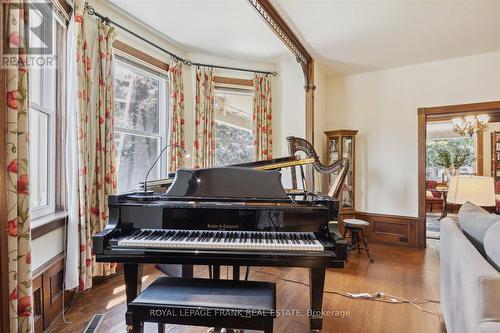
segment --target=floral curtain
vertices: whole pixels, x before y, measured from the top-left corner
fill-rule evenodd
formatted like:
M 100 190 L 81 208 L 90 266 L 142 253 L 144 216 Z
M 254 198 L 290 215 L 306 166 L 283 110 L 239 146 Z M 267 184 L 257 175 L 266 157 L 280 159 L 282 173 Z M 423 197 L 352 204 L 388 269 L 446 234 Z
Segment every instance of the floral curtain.
M 6 42 L 5 53 L 17 58 L 18 63 L 6 67 L 6 108 L 7 130 L 6 144 L 7 180 L 7 213 L 8 219 L 7 230 L 2 231 L 8 233 L 7 241 L 8 255 L 9 291 L 10 332 L 32 332 L 33 325 L 32 306 L 31 240 L 29 215 L 28 144 L 28 88 L 26 58 L 27 37 L 25 33 L 26 23 L 28 19 L 28 5 L 23 1 L 3 2 L 6 22 L 2 21 L 5 28 L 5 37 Z
M 267 75 L 259 74 L 255 74 L 253 80 L 254 87 L 253 108 L 253 129 L 255 160 L 261 160 L 272 159 L 272 108 L 271 85 L 271 78 Z
M 169 172 L 174 172 L 178 169 L 184 166 L 185 135 L 184 132 L 184 96 L 183 71 L 182 62 L 174 60 L 170 62 L 169 69 L 170 74 L 169 79 L 170 101 L 170 132 L 169 143 L 171 145 L 169 152 Z
M 214 96 L 214 91 L 213 70 L 210 68 L 197 68 L 196 73 L 196 86 L 195 109 L 195 129 L 194 152 L 194 168 L 207 167 L 213 166 L 215 158 L 215 119 Z
M 68 47 L 74 45 L 75 50 L 67 50 L 70 56 L 74 54 L 77 74 L 76 87 L 68 90 L 75 93 L 69 98 L 76 99 L 76 129 L 78 136 L 76 140 L 77 156 L 73 167 L 77 168 L 76 180 L 68 179 L 68 184 L 77 183 L 76 193 L 69 193 L 68 197 L 69 205 L 74 205 L 67 210 L 77 214 L 69 214 L 68 237 L 68 248 L 79 244 L 78 255 L 79 259 L 76 264 L 74 256 L 68 259 L 67 269 L 73 271 L 66 274 L 72 278 L 66 280 L 68 289 L 74 287 L 76 270 L 78 274 L 78 284 L 80 291 L 92 287 L 92 276 L 114 274 L 116 264 L 95 262 L 92 250 L 92 236 L 105 227 L 108 217 L 107 195 L 116 191 L 114 132 L 113 81 L 113 59 L 112 44 L 115 37 L 115 29 L 95 20 L 84 13 L 83 0 L 75 1 L 74 29 L 68 30 L 75 35 L 75 41 L 71 43 L 72 36 L 68 36 Z M 68 255 L 77 251 L 68 249 Z M 73 172 L 69 169 L 68 174 Z

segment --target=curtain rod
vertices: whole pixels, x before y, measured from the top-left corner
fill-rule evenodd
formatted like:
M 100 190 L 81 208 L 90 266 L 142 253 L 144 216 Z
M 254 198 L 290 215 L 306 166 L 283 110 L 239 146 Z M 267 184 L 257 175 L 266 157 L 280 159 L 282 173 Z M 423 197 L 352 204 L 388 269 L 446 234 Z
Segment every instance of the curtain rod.
M 85 5 L 85 10 L 89 15 L 98 17 L 102 21 L 107 24 L 112 24 L 117 27 L 129 33 L 135 37 L 143 41 L 161 51 L 167 54 L 176 60 L 179 61 L 188 66 L 194 66 L 215 68 L 255 73 L 264 74 L 273 76 L 277 76 L 278 72 L 274 71 L 273 72 L 267 71 L 254 70 L 234 67 L 222 66 L 194 62 L 192 62 L 177 55 L 157 45 L 146 39 L 134 32 L 126 28 L 112 20 L 108 17 L 106 17 L 99 13 L 91 6 L 86 2 Z

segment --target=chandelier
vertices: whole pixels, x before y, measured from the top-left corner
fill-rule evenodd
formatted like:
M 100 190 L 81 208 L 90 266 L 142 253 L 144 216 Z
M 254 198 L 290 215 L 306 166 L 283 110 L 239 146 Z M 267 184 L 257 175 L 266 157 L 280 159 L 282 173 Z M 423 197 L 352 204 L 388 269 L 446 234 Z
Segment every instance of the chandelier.
M 488 128 L 487 124 L 489 120 L 489 115 L 480 115 L 476 116 L 476 115 L 469 114 L 469 115 L 465 117 L 461 117 L 452 119 L 453 125 L 453 131 L 464 137 L 467 133 L 470 137 L 475 133 L 481 132 L 485 132 Z

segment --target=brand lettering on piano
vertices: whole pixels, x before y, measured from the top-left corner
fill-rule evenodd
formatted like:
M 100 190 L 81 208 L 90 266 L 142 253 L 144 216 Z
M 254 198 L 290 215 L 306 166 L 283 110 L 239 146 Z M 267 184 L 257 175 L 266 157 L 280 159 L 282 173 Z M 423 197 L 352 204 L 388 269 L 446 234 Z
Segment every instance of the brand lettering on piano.
M 207 224 L 207 229 L 214 230 L 235 230 L 239 229 L 239 225 L 237 224 Z

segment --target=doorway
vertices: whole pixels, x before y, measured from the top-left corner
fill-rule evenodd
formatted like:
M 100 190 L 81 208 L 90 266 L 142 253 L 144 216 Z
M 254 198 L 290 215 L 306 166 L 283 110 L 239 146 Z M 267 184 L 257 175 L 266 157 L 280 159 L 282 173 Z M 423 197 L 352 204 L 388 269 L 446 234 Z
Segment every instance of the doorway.
M 469 149 L 470 155 L 468 161 L 453 171 L 453 173 L 490 176 L 496 176 L 496 172 L 493 168 L 496 155 L 490 139 L 493 133 L 500 130 L 500 101 L 490 102 L 422 108 L 418 108 L 418 168 L 419 234 L 418 241 L 420 247 L 425 247 L 427 237 L 439 239 L 439 220 L 447 211 L 456 212 L 456 207 L 449 207 L 445 210 L 447 184 L 450 174 L 445 162 L 439 160 L 439 156 L 428 156 L 435 153 L 453 155 L 459 148 L 463 152 Z M 470 135 L 466 133 L 462 136 L 453 132 L 453 119 L 459 117 L 465 117 L 469 115 L 485 115 L 489 116 L 488 129 L 483 133 Z

